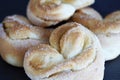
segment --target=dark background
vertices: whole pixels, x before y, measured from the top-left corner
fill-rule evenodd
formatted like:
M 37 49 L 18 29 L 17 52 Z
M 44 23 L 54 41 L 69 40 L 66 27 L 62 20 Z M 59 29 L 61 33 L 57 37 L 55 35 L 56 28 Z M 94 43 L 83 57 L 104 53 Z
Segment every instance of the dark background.
M 28 3 L 29 0 L 1 0 L 0 5 L 0 21 L 1 23 L 5 16 L 6 16 L 14 14 L 19 14 L 27 16 L 26 15 L 26 7 Z M 5 62 L 1 59 L 1 56 L 0 59 L 0 80 L 30 80 L 26 75 L 24 72 L 23 68 L 17 68 L 10 65 Z M 96 0 L 95 4 L 92 5 L 92 7 L 93 7 L 98 11 L 104 16 L 111 12 L 115 11 L 116 10 L 120 10 L 120 0 Z M 107 62 L 106 61 L 105 69 L 105 73 L 104 80 L 120 80 L 120 57 L 119 57 L 114 60 Z

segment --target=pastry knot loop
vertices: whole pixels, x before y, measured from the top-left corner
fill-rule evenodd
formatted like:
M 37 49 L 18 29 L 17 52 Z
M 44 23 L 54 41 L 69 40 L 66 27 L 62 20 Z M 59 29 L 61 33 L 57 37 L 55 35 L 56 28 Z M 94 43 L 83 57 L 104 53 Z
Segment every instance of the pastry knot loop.
M 80 9 L 77 11 L 76 12 L 71 19 L 73 19 L 71 20 L 79 23 L 80 23 L 91 30 L 92 31 L 96 34 L 99 39 L 104 51 L 104 54 L 103 55 L 105 56 L 106 60 L 111 60 L 115 58 L 120 55 L 120 50 L 119 52 L 120 46 L 119 42 L 120 43 L 119 39 L 120 41 L 120 36 L 119 38 L 120 34 L 120 11 L 116 11 L 109 14 L 103 19 L 99 12 L 98 13 L 95 9 L 88 7 L 86 8 Z
M 27 73 L 29 77 L 31 77 L 31 79 L 35 79 L 32 76 L 38 75 L 37 77 L 40 79 L 48 78 L 53 75 L 56 75 L 62 72 L 71 71 L 81 70 L 87 67 L 91 64 L 93 63 L 96 58 L 97 53 L 99 48 L 101 48 L 98 40 L 96 36 L 91 32 L 85 28 L 80 24 L 73 22 L 69 23 L 67 23 L 57 28 L 51 33 L 49 41 L 50 45 L 42 44 L 39 45 L 35 47 L 29 49 L 26 53 L 24 60 L 24 66 L 25 70 Z
M 42 39 L 44 39 L 44 40 L 49 37 L 50 33 L 52 30 L 51 31 L 46 29 L 46 30 L 40 27 L 32 26 L 28 20 L 23 16 L 19 15 L 14 15 L 10 16 L 7 16 L 4 20 L 3 22 L 4 26 L 3 26 L 5 30 L 7 35 L 12 39 L 16 40 L 21 39 L 21 40 L 24 39 L 41 39 L 43 37 L 47 37 Z
M 48 27 L 54 25 L 55 25 L 61 22 L 69 19 L 74 13 L 78 8 L 82 8 L 91 4 L 94 3 L 94 0 L 30 0 L 27 8 L 27 15 L 29 19 L 33 24 L 43 27 Z
M 38 44 L 43 43 L 48 43 L 49 37 L 52 31 L 52 29 L 44 29 L 40 27 L 34 26 L 31 24 L 30 23 L 24 16 L 18 15 L 11 15 L 13 16 L 8 16 L 4 19 L 3 24 L 4 25 L 0 25 L 0 45 L 1 43 L 0 49 L 1 57 L 8 63 L 14 66 L 21 67 L 23 67 L 23 61 L 24 55 L 28 48 L 29 48 Z

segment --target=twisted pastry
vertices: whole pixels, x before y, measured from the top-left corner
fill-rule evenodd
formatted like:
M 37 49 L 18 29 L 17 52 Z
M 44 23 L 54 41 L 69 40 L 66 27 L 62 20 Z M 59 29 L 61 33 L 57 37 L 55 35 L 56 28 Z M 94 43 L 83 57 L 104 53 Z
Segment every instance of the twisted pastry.
M 34 24 L 42 27 L 46 27 L 57 24 L 58 23 L 65 20 L 69 19 L 74 13 L 76 9 L 77 8 L 81 8 L 89 5 L 93 3 L 95 1 L 93 0 L 30 0 L 27 8 L 27 15 L 30 21 Z
M 102 51 L 101 47 L 97 38 L 94 34 L 87 29 L 85 28 L 81 25 L 77 23 L 71 22 L 73 23 L 68 23 L 61 26 L 55 29 L 51 34 L 49 42 L 50 42 L 50 45 L 42 44 L 39 45 L 31 48 L 25 53 L 24 62 L 24 69 L 27 75 L 33 80 L 90 80 L 88 79 L 95 80 L 103 80 L 104 70 L 104 57 L 101 55 Z
M 51 32 L 50 30 L 46 30 L 42 28 L 38 27 L 32 26 L 28 20 L 24 17 L 20 15 L 12 15 L 14 16 L 9 16 L 4 19 L 3 23 L 4 24 L 0 26 L 0 52 L 3 59 L 8 63 L 14 66 L 22 67 L 23 66 L 23 62 L 24 54 L 27 49 L 32 46 L 34 46 L 40 43 L 48 43 L 48 39 Z
M 102 46 L 104 50 L 104 55 L 103 53 L 104 57 L 105 55 L 106 61 L 108 60 L 111 60 L 115 58 L 120 55 L 120 49 L 119 51 L 120 47 L 120 11 L 117 11 L 110 14 L 103 19 L 101 15 L 95 10 L 92 8 L 87 8 L 89 7 L 81 9 L 80 9 L 73 15 L 72 20 L 73 21 L 83 24 L 85 26 L 95 33 L 99 39 Z

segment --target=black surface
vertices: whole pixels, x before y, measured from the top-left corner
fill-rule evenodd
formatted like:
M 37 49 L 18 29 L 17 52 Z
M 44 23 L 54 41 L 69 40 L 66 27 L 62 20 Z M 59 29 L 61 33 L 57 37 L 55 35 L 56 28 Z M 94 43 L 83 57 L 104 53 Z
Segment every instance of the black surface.
M 1 0 L 0 5 L 0 22 L 2 22 L 3 18 L 8 15 L 16 14 L 20 14 L 25 15 L 26 11 L 26 6 L 28 2 L 28 0 Z M 0 58 L 0 80 L 30 80 L 26 75 L 24 72 L 23 68 L 18 68 L 11 66 L 6 63 Z M 95 4 L 91 6 L 93 7 L 97 10 L 104 16 L 111 12 L 115 11 L 116 10 L 120 10 L 120 0 L 96 0 Z M 106 61 L 105 69 L 105 73 L 104 80 L 120 80 L 120 57 L 119 57 L 114 60 L 107 62 Z

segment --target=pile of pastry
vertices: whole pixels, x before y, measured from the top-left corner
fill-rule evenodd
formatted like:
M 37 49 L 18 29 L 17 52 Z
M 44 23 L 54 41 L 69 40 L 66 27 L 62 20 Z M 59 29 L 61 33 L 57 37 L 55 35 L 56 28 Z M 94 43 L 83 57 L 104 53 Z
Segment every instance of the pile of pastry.
M 32 80 L 103 80 L 104 76 L 104 67 L 105 61 L 111 60 L 116 58 L 120 53 L 120 11 L 117 11 L 112 13 L 108 15 L 103 19 L 101 15 L 95 10 L 93 8 L 87 7 L 94 3 L 94 0 L 30 0 L 27 7 L 27 18 L 21 15 L 14 15 L 5 17 L 5 18 L 0 26 L 0 54 L 3 59 L 3 60 L 12 65 L 18 67 L 23 67 L 27 76 Z M 54 26 L 54 28 L 50 27 Z

